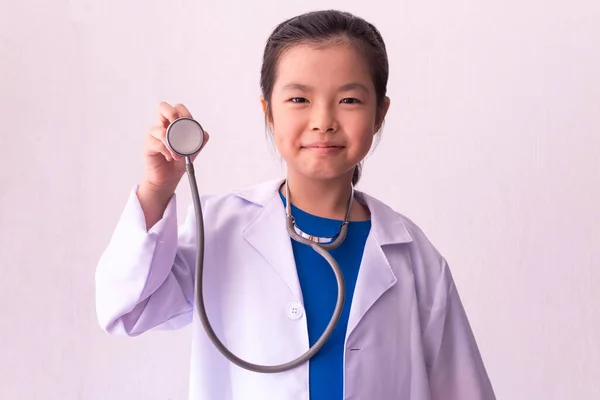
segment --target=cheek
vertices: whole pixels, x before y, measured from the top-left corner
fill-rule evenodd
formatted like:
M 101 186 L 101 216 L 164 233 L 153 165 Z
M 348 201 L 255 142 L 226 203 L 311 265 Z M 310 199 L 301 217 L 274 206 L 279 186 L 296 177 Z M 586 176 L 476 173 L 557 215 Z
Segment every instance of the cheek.
M 279 133 L 274 133 L 274 141 L 277 148 L 280 154 L 284 154 L 287 153 L 286 148 L 290 146 L 286 144 L 287 142 L 285 137 L 286 136 Z
M 289 124 L 290 123 L 285 123 L 286 119 L 278 119 L 280 120 L 275 120 L 274 129 L 272 133 L 274 137 L 274 143 L 280 155 L 281 155 L 285 158 L 287 156 L 292 154 L 296 145 L 298 137 L 295 133 L 294 127 Z
M 303 130 L 300 118 L 296 115 L 290 115 L 290 112 L 285 110 L 274 110 L 273 113 L 272 126 L 275 137 L 275 140 L 278 145 L 285 146 L 289 146 L 298 140 Z
M 373 116 L 368 114 L 364 115 L 358 116 L 352 120 L 349 124 L 352 128 L 352 135 L 356 141 L 362 145 L 370 145 L 372 143 L 375 132 L 375 120 Z
M 359 157 L 364 157 L 367 155 L 371 148 L 374 140 L 374 137 L 371 131 L 367 131 L 361 138 L 360 140 L 360 144 L 358 147 L 357 152 L 359 153 Z

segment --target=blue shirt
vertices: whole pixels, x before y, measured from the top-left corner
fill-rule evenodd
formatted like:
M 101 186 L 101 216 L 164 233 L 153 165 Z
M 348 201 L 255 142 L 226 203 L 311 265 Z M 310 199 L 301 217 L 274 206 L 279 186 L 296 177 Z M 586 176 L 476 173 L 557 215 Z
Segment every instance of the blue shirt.
M 342 400 L 344 380 L 343 366 L 345 339 L 349 313 L 366 240 L 371 227 L 371 221 L 350 222 L 345 241 L 337 248 L 330 252 L 338 263 L 343 273 L 346 287 L 346 296 L 343 311 L 333 334 L 321 349 L 309 362 L 310 400 Z M 309 340 L 311 346 L 318 340 L 332 317 L 337 297 L 337 286 L 335 277 L 328 262 L 308 246 L 292 240 L 293 251 L 304 303 L 304 310 L 307 320 Z M 305 212 L 292 205 L 292 212 L 298 228 L 304 232 L 313 236 L 328 237 L 335 235 L 339 231 L 342 221 L 318 217 Z M 280 193 L 282 201 L 286 204 L 286 198 Z

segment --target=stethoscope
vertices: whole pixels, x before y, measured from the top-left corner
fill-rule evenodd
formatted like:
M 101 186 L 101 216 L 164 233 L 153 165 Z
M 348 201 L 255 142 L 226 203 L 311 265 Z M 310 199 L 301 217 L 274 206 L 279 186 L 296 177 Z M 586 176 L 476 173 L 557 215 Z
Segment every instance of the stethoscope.
M 340 246 L 347 236 L 348 223 L 354 194 L 353 188 L 350 198 L 345 218 L 336 237 L 320 238 L 305 234 L 296 225 L 291 212 L 291 204 L 289 186 L 286 181 L 286 206 L 287 232 L 293 240 L 308 245 L 328 262 L 335 275 L 338 289 L 337 303 L 330 321 L 321 336 L 307 352 L 292 361 L 282 364 L 270 366 L 254 364 L 239 358 L 223 345 L 215 333 L 209 322 L 206 312 L 203 295 L 204 228 L 200 196 L 198 190 L 193 163 L 191 157 L 200 151 L 204 143 L 204 131 L 200 124 L 192 118 L 184 117 L 174 120 L 168 127 L 166 133 L 166 142 L 171 151 L 185 158 L 186 171 L 188 175 L 196 217 L 197 229 L 197 253 L 195 277 L 195 301 L 199 317 L 208 336 L 217 349 L 229 360 L 240 367 L 251 371 L 263 373 L 277 373 L 289 370 L 299 366 L 311 359 L 322 347 L 332 334 L 343 310 L 345 298 L 345 287 L 343 274 L 337 262 L 329 252 Z

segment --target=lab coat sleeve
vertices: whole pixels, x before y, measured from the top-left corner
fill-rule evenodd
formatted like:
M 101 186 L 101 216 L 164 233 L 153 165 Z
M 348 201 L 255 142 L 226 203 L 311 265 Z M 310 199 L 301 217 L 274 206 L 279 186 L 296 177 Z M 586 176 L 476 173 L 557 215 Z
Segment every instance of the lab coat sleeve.
M 161 219 L 148 231 L 146 227 L 144 214 L 136 194 L 137 184 L 131 192 L 107 247 L 102 254 L 96 269 L 95 280 L 97 317 L 101 327 L 110 334 L 136 336 L 151 329 L 178 329 L 190 323 L 193 306 L 194 286 L 194 274 L 196 251 L 194 218 L 192 213 L 188 213 L 186 222 L 178 229 L 176 195 L 172 197 Z
M 441 275 L 436 288 L 430 320 L 425 333 L 425 339 L 430 355 L 429 376 L 431 395 L 432 400 L 495 400 L 495 395 L 469 322 L 447 263 L 443 260 Z

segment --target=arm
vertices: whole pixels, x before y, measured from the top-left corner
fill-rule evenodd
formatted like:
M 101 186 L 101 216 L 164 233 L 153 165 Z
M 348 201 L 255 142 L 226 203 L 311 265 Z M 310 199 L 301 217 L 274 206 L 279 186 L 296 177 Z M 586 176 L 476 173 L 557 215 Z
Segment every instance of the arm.
M 96 271 L 96 307 L 99 324 L 107 333 L 135 336 L 153 328 L 166 329 L 177 329 L 190 323 L 192 317 L 194 289 L 194 273 L 196 255 L 194 215 L 190 213 L 178 234 L 176 200 L 175 194 L 169 199 L 161 218 L 151 225 L 150 229 L 146 230 L 147 220 L 138 197 L 137 187 L 132 190 L 109 244 L 100 258 Z
M 430 356 L 429 378 L 432 400 L 495 400 L 495 396 L 474 336 L 447 263 L 443 260 L 441 276 L 436 288 L 430 319 L 425 332 L 425 338 Z

